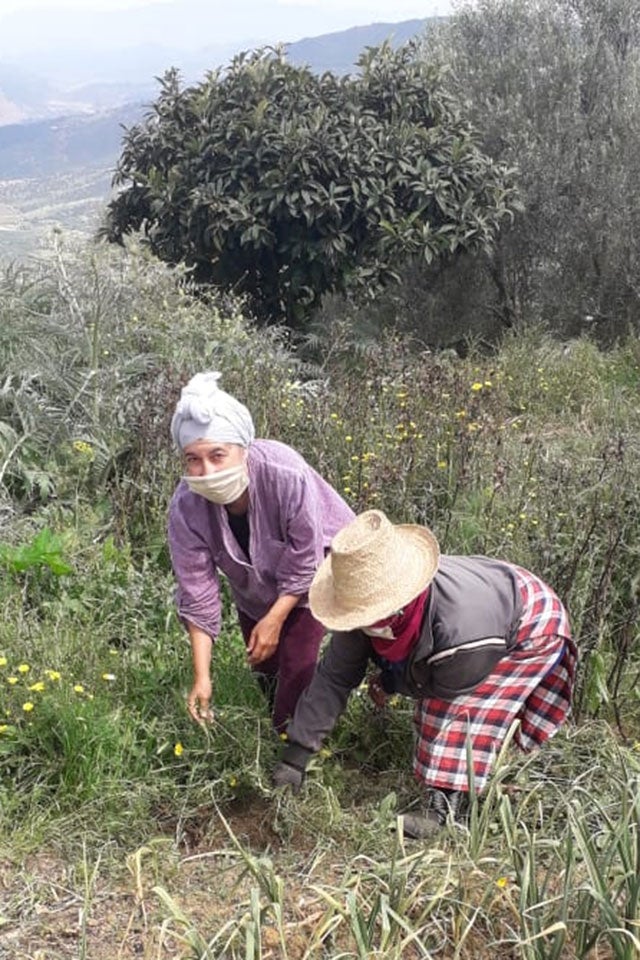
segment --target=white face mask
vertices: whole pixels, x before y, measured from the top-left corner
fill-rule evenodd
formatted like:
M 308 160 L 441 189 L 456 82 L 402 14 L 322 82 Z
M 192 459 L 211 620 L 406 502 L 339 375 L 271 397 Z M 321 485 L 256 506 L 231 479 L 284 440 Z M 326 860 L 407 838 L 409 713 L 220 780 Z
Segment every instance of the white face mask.
M 370 637 L 392 640 L 394 639 L 394 635 L 390 626 L 380 627 L 382 628 L 370 627 L 365 627 L 361 628 L 361 632 Z
M 378 626 L 372 625 L 360 628 L 363 633 L 370 637 L 391 640 L 395 639 L 395 637 L 391 624 L 387 624 L 382 626 Z M 383 619 L 389 619 L 392 617 L 399 617 L 404 613 L 403 608 L 395 611 L 388 617 Z
M 249 480 L 246 465 L 243 463 L 236 466 L 224 469 L 208 475 L 197 477 L 185 476 L 184 478 L 191 491 L 216 504 L 225 505 L 233 502 L 241 496 L 249 485 Z

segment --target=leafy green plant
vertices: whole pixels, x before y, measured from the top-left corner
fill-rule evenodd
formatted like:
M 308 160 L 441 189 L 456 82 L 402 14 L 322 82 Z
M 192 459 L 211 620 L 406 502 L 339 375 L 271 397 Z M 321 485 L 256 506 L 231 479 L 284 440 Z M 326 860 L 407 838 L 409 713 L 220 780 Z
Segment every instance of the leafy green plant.
M 65 547 L 64 538 L 47 528 L 43 528 L 33 539 L 31 543 L 15 546 L 5 543 L 0 543 L 0 564 L 9 572 L 15 574 L 22 574 L 28 571 L 46 568 L 57 577 L 70 574 L 73 568 L 63 557 Z

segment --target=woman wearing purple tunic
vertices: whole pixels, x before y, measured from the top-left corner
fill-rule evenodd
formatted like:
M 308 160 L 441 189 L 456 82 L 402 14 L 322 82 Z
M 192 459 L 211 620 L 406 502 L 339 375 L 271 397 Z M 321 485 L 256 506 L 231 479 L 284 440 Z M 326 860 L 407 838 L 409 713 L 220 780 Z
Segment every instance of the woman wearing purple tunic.
M 246 407 L 217 386 L 220 374 L 208 372 L 195 375 L 183 389 L 172 420 L 172 435 L 184 458 L 185 475 L 175 490 L 170 506 L 168 532 L 172 563 L 177 582 L 176 601 L 180 618 L 189 632 L 195 678 L 187 700 L 191 718 L 200 723 L 212 718 L 211 650 L 221 626 L 220 572 L 226 576 L 238 614 L 250 664 L 271 702 L 273 725 L 280 732 L 294 712 L 299 696 L 311 680 L 324 630 L 308 609 L 307 591 L 335 533 L 353 519 L 353 513 L 336 491 L 294 450 L 278 441 L 254 439 L 253 421 Z

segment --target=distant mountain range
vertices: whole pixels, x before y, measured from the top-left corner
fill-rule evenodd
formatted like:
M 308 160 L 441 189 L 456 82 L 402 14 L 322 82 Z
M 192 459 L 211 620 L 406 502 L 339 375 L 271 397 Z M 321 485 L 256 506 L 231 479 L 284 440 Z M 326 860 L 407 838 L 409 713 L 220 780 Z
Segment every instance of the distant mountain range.
M 143 115 L 144 105 L 154 99 L 158 89 L 156 81 L 149 79 L 142 83 L 113 82 L 88 84 L 66 92 L 55 89 L 51 84 L 32 76 L 10 71 L 0 65 L 0 114 L 0 180 L 29 177 L 44 177 L 80 168 L 113 167 L 119 154 L 123 126 L 133 125 Z M 287 56 L 291 62 L 308 65 L 317 72 L 328 70 L 338 73 L 349 72 L 364 49 L 389 40 L 395 45 L 401 45 L 422 32 L 430 20 L 410 20 L 398 24 L 379 23 L 306 39 L 287 45 Z M 205 69 L 212 69 L 220 64 L 210 62 Z M 31 117 L 48 118 L 23 122 Z M 6 121 L 2 126 L 3 104 Z
M 106 109 L 122 107 L 125 103 L 148 101 L 154 98 L 157 88 L 154 78 L 161 75 L 171 66 L 178 67 L 186 82 L 193 82 L 203 76 L 206 71 L 223 65 L 241 49 L 251 48 L 226 43 L 210 45 L 189 51 L 149 44 L 133 47 L 117 47 L 109 51 L 74 50 L 71 59 L 78 76 L 93 77 L 82 82 L 64 81 L 64 72 L 57 72 L 54 65 L 48 64 L 44 56 L 37 62 L 43 73 L 33 73 L 22 65 L 0 60 L 0 126 L 66 115 L 88 113 Z M 429 19 L 416 19 L 397 23 L 377 23 L 305 39 L 285 45 L 291 62 L 309 65 L 313 70 L 346 73 L 353 69 L 356 60 L 365 47 L 377 45 L 388 39 L 395 45 L 403 44 L 421 32 L 429 24 Z
M 0 180 L 49 177 L 59 173 L 67 174 L 79 170 L 113 167 L 121 149 L 123 127 L 133 125 L 140 119 L 143 109 L 142 104 L 127 104 L 117 109 L 93 113 L 86 116 L 76 114 L 50 120 L 8 125 L 0 128 Z
M 410 19 L 399 23 L 376 23 L 365 26 L 358 26 L 342 31 L 305 39 L 286 45 L 288 60 L 293 63 L 305 64 L 318 73 L 329 71 L 339 74 L 351 73 L 360 54 L 368 47 L 378 46 L 388 39 L 395 47 L 403 45 L 423 32 L 429 25 L 441 18 Z

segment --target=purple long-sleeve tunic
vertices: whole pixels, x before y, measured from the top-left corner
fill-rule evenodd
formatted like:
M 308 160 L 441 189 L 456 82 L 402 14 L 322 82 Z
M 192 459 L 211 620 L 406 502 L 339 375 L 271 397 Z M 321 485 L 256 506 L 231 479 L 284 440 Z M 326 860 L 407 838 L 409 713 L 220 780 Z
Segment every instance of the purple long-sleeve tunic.
M 248 447 L 250 552 L 251 564 L 245 558 L 229 525 L 226 509 L 192 492 L 184 481 L 179 482 L 170 504 L 168 530 L 171 558 L 177 582 L 176 601 L 180 618 L 195 625 L 215 639 L 220 629 L 221 612 L 219 571 L 227 577 L 236 606 L 253 620 L 259 620 L 282 594 L 300 595 L 300 605 L 306 605 L 306 594 L 314 574 L 336 532 L 354 518 L 353 512 L 335 490 L 293 449 L 278 441 L 256 440 Z

